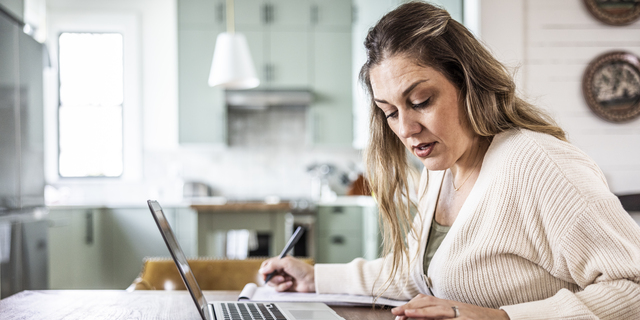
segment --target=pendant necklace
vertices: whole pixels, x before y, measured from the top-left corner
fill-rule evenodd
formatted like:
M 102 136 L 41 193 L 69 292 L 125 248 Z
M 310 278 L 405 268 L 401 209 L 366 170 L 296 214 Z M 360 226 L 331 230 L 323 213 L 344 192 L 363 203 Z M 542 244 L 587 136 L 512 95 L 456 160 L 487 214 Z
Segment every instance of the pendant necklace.
M 457 192 L 467 181 L 474 172 L 480 162 L 479 159 L 471 172 L 467 177 L 462 183 L 459 187 L 456 188 L 454 182 L 455 178 L 452 173 L 452 180 L 451 178 L 453 189 Z

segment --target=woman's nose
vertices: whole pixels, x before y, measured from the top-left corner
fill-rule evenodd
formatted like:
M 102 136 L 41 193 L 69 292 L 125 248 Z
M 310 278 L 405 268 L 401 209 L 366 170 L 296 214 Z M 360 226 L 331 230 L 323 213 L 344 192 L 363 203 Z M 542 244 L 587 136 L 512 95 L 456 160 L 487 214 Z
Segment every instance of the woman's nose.
M 422 130 L 422 127 L 415 116 L 412 112 L 404 111 L 398 111 L 399 122 L 398 123 L 399 127 L 398 128 L 398 134 L 400 138 L 408 138 L 418 133 Z

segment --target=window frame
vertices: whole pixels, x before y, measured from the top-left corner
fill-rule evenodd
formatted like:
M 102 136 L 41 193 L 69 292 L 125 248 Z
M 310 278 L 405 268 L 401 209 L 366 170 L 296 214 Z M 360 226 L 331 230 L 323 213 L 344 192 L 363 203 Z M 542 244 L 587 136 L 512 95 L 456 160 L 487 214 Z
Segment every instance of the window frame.
M 63 105 L 60 96 L 61 89 L 60 82 L 60 75 L 61 75 L 59 67 L 60 63 L 60 50 L 59 46 L 62 35 L 66 33 L 69 34 L 118 34 L 122 36 L 122 42 L 123 50 L 122 54 L 123 62 L 122 66 L 123 70 L 123 79 L 124 77 L 124 34 L 117 32 L 78 32 L 62 31 L 57 34 L 56 42 L 58 47 L 57 56 L 57 67 L 58 84 L 56 93 L 58 94 L 58 102 L 56 115 L 57 119 L 57 154 L 56 156 L 58 177 L 62 179 L 76 178 L 77 179 L 89 179 L 93 178 L 104 179 L 116 179 L 122 177 L 124 170 L 124 144 L 125 140 L 124 131 L 124 112 L 125 108 L 124 93 L 124 78 L 123 81 L 123 100 L 120 105 L 121 121 L 121 150 L 122 154 L 120 159 L 123 170 L 118 176 L 63 176 L 61 172 L 60 162 L 61 152 L 60 127 L 61 127 L 60 116 L 60 110 Z
M 78 184 L 91 183 L 116 183 L 138 181 L 142 181 L 142 132 L 141 73 L 141 61 L 139 17 L 135 14 L 129 13 L 109 13 L 90 11 L 57 12 L 53 11 L 48 14 L 49 21 L 48 44 L 52 67 L 45 72 L 45 176 L 48 183 Z M 58 55 L 59 51 L 58 44 L 59 36 L 64 32 L 79 33 L 120 33 L 123 37 L 123 60 L 124 68 L 123 79 L 124 87 L 122 107 L 123 169 L 121 176 L 117 177 L 90 176 L 86 177 L 61 177 L 59 170 L 59 120 L 58 115 L 60 103 L 59 90 L 60 86 L 58 65 L 59 59 Z

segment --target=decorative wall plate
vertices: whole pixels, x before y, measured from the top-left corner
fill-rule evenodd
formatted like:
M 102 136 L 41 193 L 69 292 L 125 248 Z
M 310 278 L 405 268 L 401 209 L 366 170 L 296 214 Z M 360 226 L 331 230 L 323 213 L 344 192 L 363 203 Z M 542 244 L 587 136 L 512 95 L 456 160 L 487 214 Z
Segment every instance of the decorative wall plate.
M 603 54 L 594 59 L 587 67 L 583 76 L 582 83 L 583 94 L 588 105 L 598 116 L 608 121 L 615 122 L 624 122 L 640 116 L 640 62 L 638 57 L 630 53 L 621 51 L 616 51 Z
M 630 24 L 640 17 L 640 0 L 584 0 L 585 5 L 591 14 L 597 19 L 609 25 L 617 25 L 617 26 Z

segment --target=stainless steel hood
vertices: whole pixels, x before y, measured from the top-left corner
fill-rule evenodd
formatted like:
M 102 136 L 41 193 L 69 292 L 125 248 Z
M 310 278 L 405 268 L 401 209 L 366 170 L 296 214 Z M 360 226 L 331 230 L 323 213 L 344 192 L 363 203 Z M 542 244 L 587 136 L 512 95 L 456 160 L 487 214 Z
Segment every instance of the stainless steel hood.
M 265 110 L 272 106 L 292 106 L 305 107 L 312 103 L 313 99 L 313 93 L 307 89 L 256 89 L 252 90 L 225 90 L 226 102 L 229 108 L 235 109 L 258 110 Z

